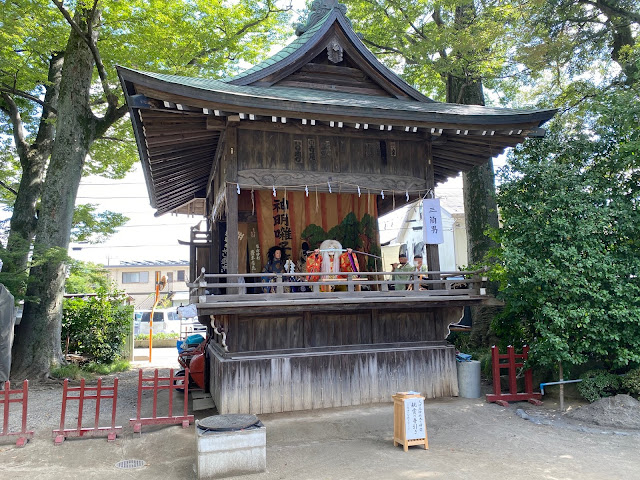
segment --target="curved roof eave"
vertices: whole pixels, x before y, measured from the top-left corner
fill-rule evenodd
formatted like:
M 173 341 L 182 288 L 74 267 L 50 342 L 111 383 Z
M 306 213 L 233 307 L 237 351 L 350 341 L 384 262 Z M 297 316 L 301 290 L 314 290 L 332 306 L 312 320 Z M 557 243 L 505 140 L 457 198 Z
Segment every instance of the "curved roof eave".
M 556 113 L 557 109 L 535 110 L 523 110 L 473 105 L 451 104 L 436 102 L 419 102 L 383 97 L 320 91 L 311 89 L 283 87 L 257 87 L 232 85 L 214 80 L 142 72 L 122 67 L 117 68 L 123 80 L 175 95 L 207 102 L 236 107 L 249 113 L 255 108 L 279 111 L 286 115 L 293 113 L 309 115 L 315 114 L 334 115 L 341 117 L 363 117 L 391 121 L 409 121 L 430 123 L 439 122 L 443 123 L 496 125 L 537 121 L 540 125 L 548 120 Z

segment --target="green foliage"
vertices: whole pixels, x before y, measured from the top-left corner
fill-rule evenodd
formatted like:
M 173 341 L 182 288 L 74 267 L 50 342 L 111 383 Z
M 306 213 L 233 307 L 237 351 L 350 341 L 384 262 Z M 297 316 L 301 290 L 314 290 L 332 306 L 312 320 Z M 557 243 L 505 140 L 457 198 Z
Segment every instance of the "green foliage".
M 28 269 L 17 271 L 0 271 L 0 282 L 13 294 L 16 301 L 22 299 L 25 295 L 20 292 L 25 292 L 28 278 Z M 28 252 L 30 246 L 28 242 L 20 239 L 16 239 L 16 250 L 10 251 L 0 246 L 0 259 L 4 265 L 14 265 L 23 257 L 24 252 Z
M 392 3 L 379 1 L 345 0 L 349 18 L 353 21 L 356 30 L 364 35 L 364 43 L 392 70 L 401 71 L 404 78 L 419 90 L 442 102 L 446 97 L 447 78 L 451 76 L 473 82 L 478 80 L 499 78 L 507 66 L 509 49 L 514 39 L 508 33 L 518 17 L 518 7 L 508 2 L 491 1 L 473 4 L 467 1 L 436 2 L 429 0 L 400 0 Z
M 119 359 L 107 364 L 103 363 L 91 362 L 87 364 L 82 366 L 82 369 L 89 372 L 101 375 L 109 375 L 109 374 L 121 372 L 129 370 L 131 364 L 126 360 Z
M 615 395 L 620 391 L 622 383 L 620 376 L 603 370 L 594 370 L 583 373 L 582 377 L 582 382 L 577 383 L 577 390 L 582 397 L 591 403 L 601 398 L 607 397 Z
M 342 221 L 339 225 L 333 227 L 328 233 L 327 238 L 333 238 L 338 239 L 343 246 L 358 250 L 362 247 L 361 236 L 361 232 L 362 228 L 360 223 L 354 213 L 350 212 Z
M 622 377 L 621 386 L 622 391 L 628 392 L 631 395 L 635 395 L 636 397 L 640 397 L 640 368 L 636 368 L 628 372 Z
M 112 363 L 100 363 L 90 362 L 84 365 L 70 364 L 62 365 L 52 369 L 50 373 L 51 377 L 55 378 L 75 380 L 79 380 L 83 378 L 86 380 L 90 380 L 94 379 L 96 375 L 108 375 L 129 370 L 130 366 L 129 362 L 125 360 L 117 360 Z
M 153 340 L 163 340 L 178 339 L 180 334 L 174 333 L 160 332 L 162 333 L 153 333 Z M 135 336 L 135 340 L 149 340 L 149 334 L 138 334 Z
M 100 287 L 96 296 L 85 298 L 73 298 L 65 300 L 63 306 L 62 337 L 63 350 L 65 350 L 67 339 L 69 340 L 69 352 L 88 356 L 98 363 L 110 363 L 119 357 L 127 335 L 131 328 L 133 313 L 133 307 L 124 305 L 125 296 L 122 292 L 110 291 Z
M 93 373 L 85 371 L 78 365 L 74 364 L 68 364 L 66 365 L 62 365 L 51 369 L 50 376 L 54 378 L 74 380 L 79 380 L 83 378 L 86 380 L 89 380 L 93 378 Z
M 364 251 L 379 257 L 381 256 L 381 252 L 377 219 L 367 213 L 365 213 L 362 218 L 361 223 L 361 233 L 362 247 Z M 380 271 L 382 268 L 381 260 L 374 257 L 368 256 L 367 259 L 367 271 Z
M 315 224 L 309 224 L 301 233 L 301 238 L 307 242 L 312 250 L 319 247 L 320 243 L 329 238 L 327 232 L 325 232 L 323 228 Z
M 89 262 L 84 262 L 76 260 L 69 260 L 69 275 L 66 280 L 65 285 L 65 292 L 70 294 L 89 293 L 94 293 L 101 289 L 108 289 L 110 285 L 110 279 L 107 270 L 100 265 Z
M 97 206 L 92 204 L 81 204 L 76 205 L 73 216 L 73 223 L 71 233 L 71 239 L 75 242 L 79 242 L 100 243 L 106 241 L 108 237 L 116 232 L 117 228 L 125 224 L 130 219 L 119 213 L 108 211 L 96 212 Z
M 505 341 L 517 344 L 528 343 L 531 347 L 530 359 L 537 364 L 552 367 L 560 361 L 567 365 L 580 365 L 592 360 L 600 362 L 608 369 L 623 367 L 640 361 L 640 242 L 640 213 L 638 201 L 640 190 L 640 131 L 637 127 L 640 99 L 631 88 L 602 94 L 593 102 L 592 115 L 588 123 L 556 124 L 544 140 L 528 141 L 509 158 L 509 165 L 502 175 L 502 183 L 498 197 L 503 223 L 499 238 L 503 247 L 499 255 L 502 263 L 492 271 L 501 282 L 501 296 L 506 302 L 505 313 L 495 326 L 497 332 Z

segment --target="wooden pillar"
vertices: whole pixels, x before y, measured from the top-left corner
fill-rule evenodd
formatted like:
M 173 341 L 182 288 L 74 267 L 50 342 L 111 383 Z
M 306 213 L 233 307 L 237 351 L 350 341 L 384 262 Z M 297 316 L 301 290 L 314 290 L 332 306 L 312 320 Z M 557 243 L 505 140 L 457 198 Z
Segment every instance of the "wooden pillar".
M 432 144 L 430 139 L 425 142 L 426 170 L 426 185 L 427 189 L 431 189 L 431 194 L 428 198 L 434 198 L 435 196 L 434 190 L 435 186 L 434 173 L 434 169 L 432 153 Z M 425 244 L 427 266 L 429 271 L 440 271 L 439 253 L 438 246 L 437 244 L 428 245 L 430 244 Z M 423 217 L 425 214 L 423 211 Z M 432 279 L 435 279 L 431 276 Z
M 227 181 L 226 189 L 226 197 L 227 207 L 226 211 L 227 221 L 227 273 L 234 274 L 238 273 L 239 254 L 238 239 L 238 206 L 237 181 L 237 127 L 234 125 L 228 127 L 226 133 L 226 149 L 225 153 L 226 161 L 226 172 L 225 177 Z

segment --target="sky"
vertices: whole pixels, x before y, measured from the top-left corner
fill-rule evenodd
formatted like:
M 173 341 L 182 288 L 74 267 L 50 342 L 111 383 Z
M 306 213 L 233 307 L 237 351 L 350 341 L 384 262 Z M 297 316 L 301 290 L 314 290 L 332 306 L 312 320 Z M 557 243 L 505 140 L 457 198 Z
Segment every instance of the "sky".
M 166 214 L 159 217 L 154 216 L 155 210 L 151 207 L 140 163 L 137 163 L 134 170 L 121 180 L 111 180 L 98 177 L 84 177 L 78 190 L 77 204 L 90 203 L 98 205 L 98 211 L 109 210 L 123 214 L 131 219 L 103 244 L 73 243 L 68 252 L 75 259 L 107 265 L 117 265 L 124 261 L 140 261 L 189 260 L 189 246 L 178 245 L 178 239 L 189 241 L 190 227 L 196 225 L 203 217 Z

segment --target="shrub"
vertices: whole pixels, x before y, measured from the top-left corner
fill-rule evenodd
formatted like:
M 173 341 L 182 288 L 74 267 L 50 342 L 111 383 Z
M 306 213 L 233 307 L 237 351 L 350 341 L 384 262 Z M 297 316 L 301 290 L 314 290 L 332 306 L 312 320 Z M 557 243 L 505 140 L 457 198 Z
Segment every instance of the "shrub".
M 180 335 L 177 333 L 170 333 L 160 332 L 162 333 L 157 333 L 153 334 L 153 339 L 155 340 L 174 339 L 179 339 Z M 135 336 L 135 340 L 149 340 L 149 334 L 138 334 Z
M 124 296 L 122 292 L 100 288 L 95 296 L 84 298 L 74 298 L 65 300 L 63 306 L 62 341 L 63 348 L 65 352 L 67 339 L 69 343 L 68 351 L 87 356 L 99 363 L 111 363 L 119 357 L 127 335 L 130 330 L 133 316 L 133 307 L 124 305 Z
M 631 395 L 635 395 L 636 397 L 640 397 L 640 368 L 636 368 L 628 372 L 623 376 L 621 381 L 622 385 L 622 390 L 627 392 Z
M 620 376 L 604 370 L 593 370 L 584 373 L 582 377 L 582 382 L 578 383 L 577 389 L 582 397 L 591 403 L 601 398 L 616 395 L 621 390 L 622 382 Z

